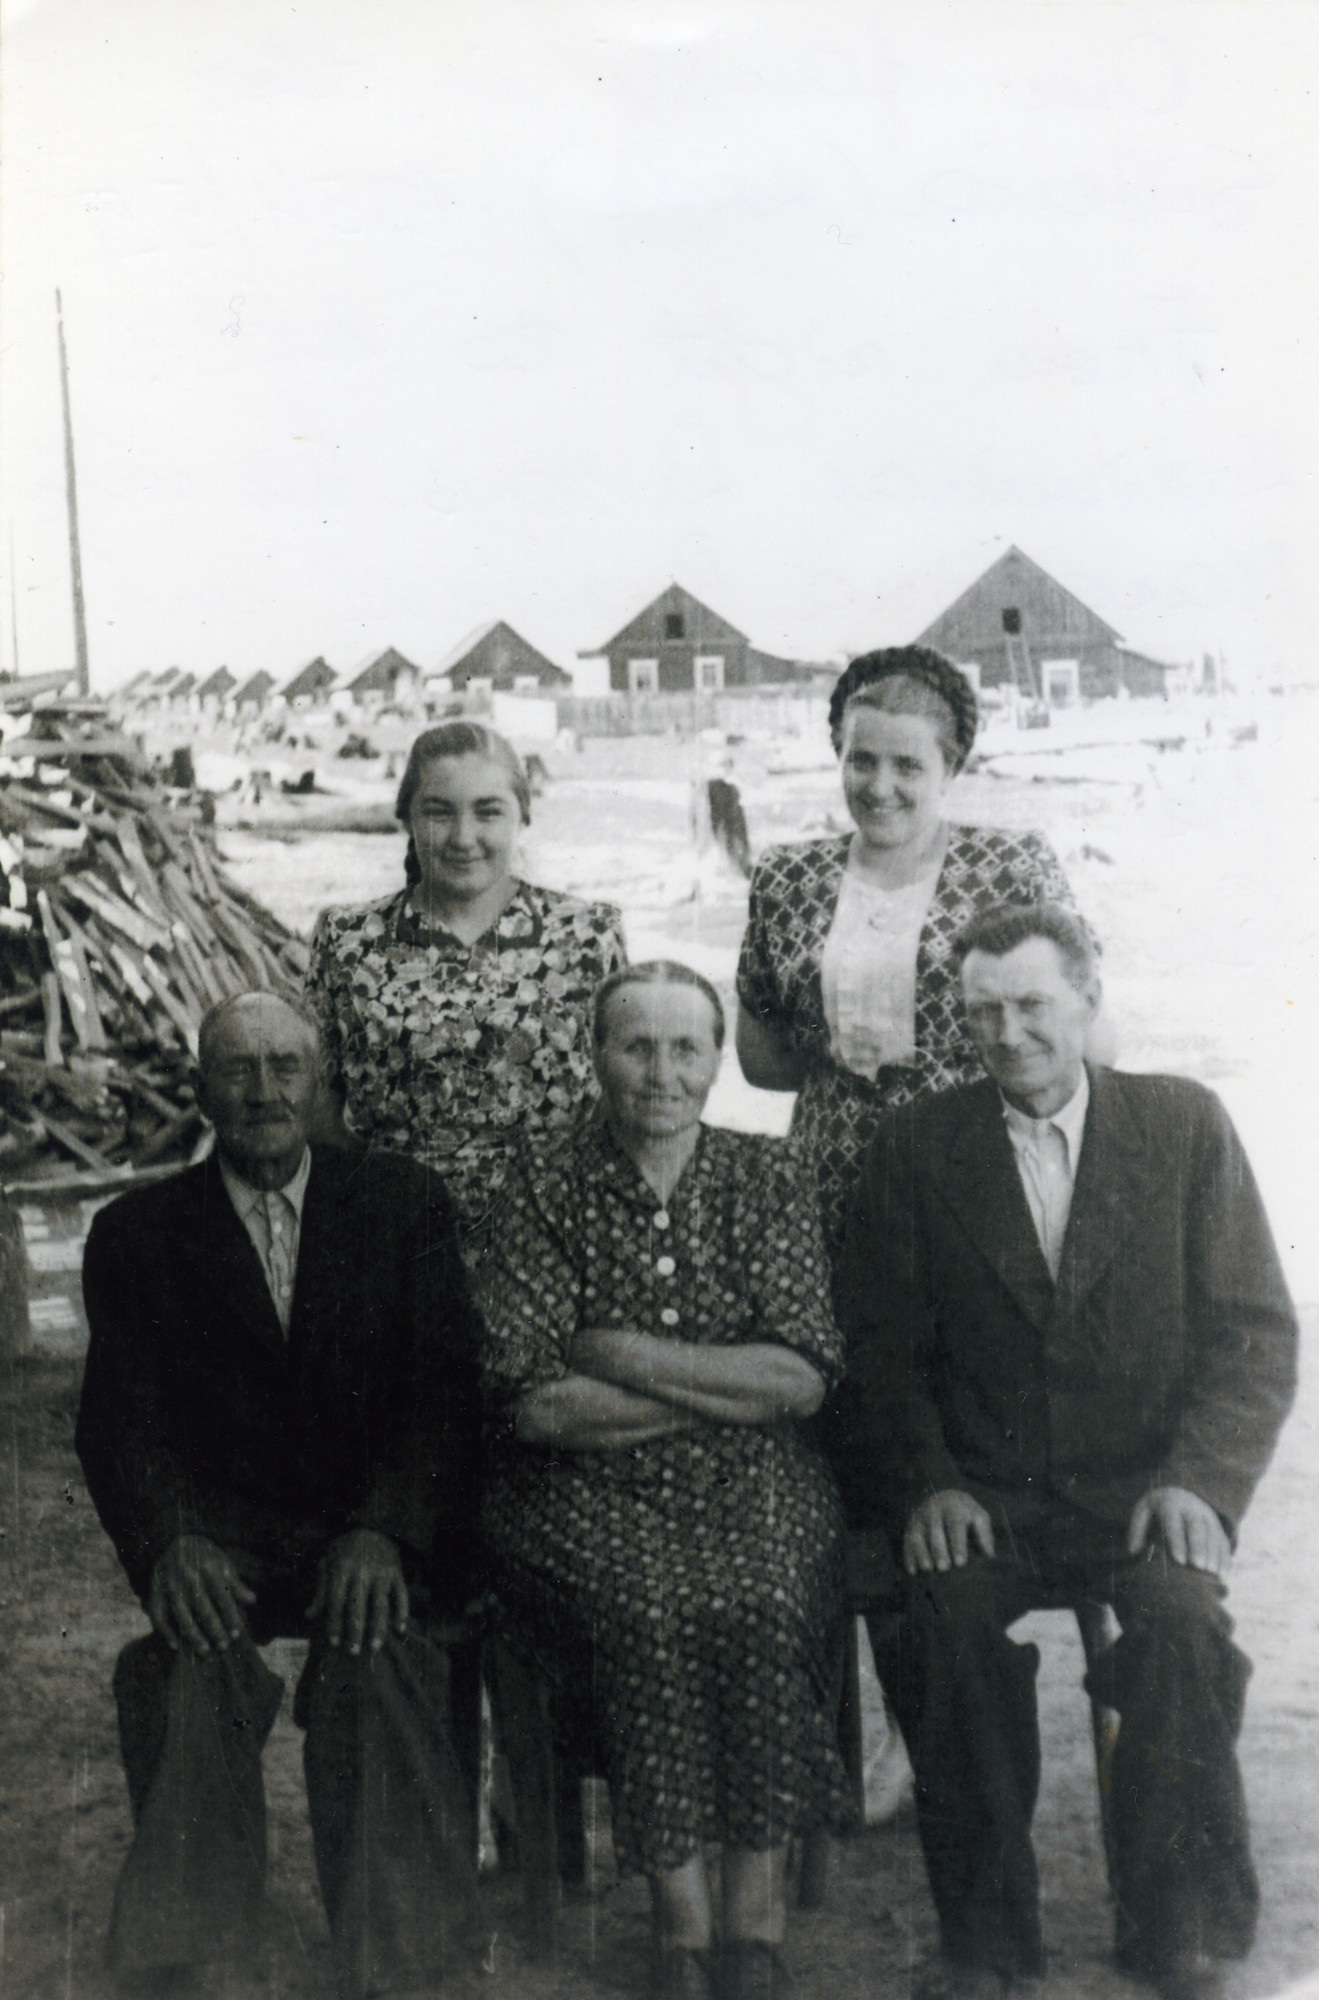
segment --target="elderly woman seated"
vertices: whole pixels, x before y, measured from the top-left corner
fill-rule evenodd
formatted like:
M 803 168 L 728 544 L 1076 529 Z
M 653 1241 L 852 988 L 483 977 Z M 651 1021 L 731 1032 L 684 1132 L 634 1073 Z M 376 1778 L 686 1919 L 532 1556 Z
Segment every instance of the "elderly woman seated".
M 511 1643 L 549 1674 L 592 1653 L 596 1729 L 612 1796 L 619 1862 L 649 1874 L 655 1920 L 656 1990 L 668 1996 L 776 1996 L 790 1989 L 782 1958 L 785 1859 L 791 1835 L 843 1817 L 845 1789 L 832 1738 L 830 1680 L 841 1602 L 842 1515 L 830 1474 L 800 1422 L 816 1411 L 841 1362 L 815 1212 L 786 1143 L 701 1125 L 724 1037 L 724 1013 L 714 988 L 685 966 L 658 961 L 613 974 L 597 992 L 594 1027 L 601 1107 L 571 1134 L 535 1142 L 508 1186 L 484 1286 L 487 1391 L 507 1416 L 484 1503 L 485 1535 Z M 723 1939 L 716 1969 L 703 1848 L 723 1845 Z

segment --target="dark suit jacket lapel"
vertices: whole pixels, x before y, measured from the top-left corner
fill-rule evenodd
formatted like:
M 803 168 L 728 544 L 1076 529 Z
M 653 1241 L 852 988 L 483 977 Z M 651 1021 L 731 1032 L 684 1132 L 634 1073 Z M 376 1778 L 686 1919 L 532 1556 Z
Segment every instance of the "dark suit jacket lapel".
M 333 1321 L 333 1303 L 342 1304 L 344 1256 L 369 1255 L 373 1246 L 343 1241 L 343 1207 L 336 1161 L 327 1161 L 322 1149 L 313 1148 L 311 1169 L 304 1200 L 289 1335 L 290 1346 L 299 1352 L 316 1339 L 318 1329 Z
M 1111 1071 L 1089 1068 L 1090 1095 L 1079 1162 L 1059 1272 L 1058 1293 L 1070 1310 L 1090 1291 L 1118 1253 L 1128 1218 L 1138 1212 L 1150 1193 L 1142 1178 L 1144 1141 Z
M 213 1153 L 205 1164 L 199 1190 L 201 1196 L 197 1230 L 191 1240 L 180 1244 L 178 1253 L 195 1261 L 197 1280 L 218 1311 L 243 1323 L 263 1344 L 281 1353 L 285 1347 L 284 1334 L 256 1250 L 224 1187 L 216 1157 Z
M 1024 1313 L 1036 1326 L 1044 1327 L 1053 1313 L 1055 1290 L 1026 1201 L 996 1086 L 988 1082 L 961 1093 L 961 1115 L 944 1166 L 940 1184 L 946 1201 Z

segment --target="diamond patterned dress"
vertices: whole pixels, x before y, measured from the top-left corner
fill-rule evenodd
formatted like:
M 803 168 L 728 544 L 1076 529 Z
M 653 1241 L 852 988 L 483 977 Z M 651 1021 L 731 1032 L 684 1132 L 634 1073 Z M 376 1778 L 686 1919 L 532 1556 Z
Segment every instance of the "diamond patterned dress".
M 612 1796 L 615 1844 L 623 1863 L 653 1872 L 682 1865 L 710 1841 L 763 1851 L 807 1826 L 847 1823 L 847 1799 L 831 1721 L 831 1684 L 840 1627 L 842 1514 L 833 1479 L 803 1426 L 705 1423 L 694 1418 L 690 1430 L 621 1450 L 572 1451 L 519 1444 L 506 1423 L 495 1445 L 484 1509 L 486 1547 L 511 1640 L 560 1681 L 590 1660 L 595 1730 Z M 628 1326 L 678 1342 L 780 1344 L 802 1354 L 832 1386 L 842 1357 L 813 1206 L 803 1198 L 794 1148 L 784 1142 L 703 1127 L 696 1153 L 665 1207 L 595 1117 L 571 1136 L 534 1145 L 511 1174 L 482 1281 L 485 1386 L 497 1413 L 529 1390 L 566 1375 L 569 1337 L 586 1326 Z
M 739 998 L 751 1016 L 787 1033 L 793 1047 L 807 1058 L 808 1072 L 794 1109 L 792 1130 L 817 1168 L 825 1243 L 831 1256 L 837 1252 L 862 1156 L 883 1111 L 927 1091 L 947 1089 L 984 1075 L 961 1010 L 958 978 L 950 957 L 955 937 L 977 911 L 996 902 L 1054 901 L 1075 909 L 1069 884 L 1048 842 L 1039 834 L 954 825 L 919 941 L 916 972 L 916 1055 L 914 1064 L 882 1067 L 873 1083 L 847 1069 L 832 1054 L 821 981 L 821 961 L 847 865 L 851 834 L 768 848 L 757 865 L 751 884 L 749 916 L 736 975 Z

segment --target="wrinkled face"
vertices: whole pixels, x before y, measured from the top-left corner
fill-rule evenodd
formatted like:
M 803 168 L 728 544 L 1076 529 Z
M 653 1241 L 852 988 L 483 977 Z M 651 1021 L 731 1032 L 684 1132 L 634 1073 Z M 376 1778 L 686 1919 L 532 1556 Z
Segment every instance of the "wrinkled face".
M 198 1078 L 198 1102 L 215 1127 L 219 1150 L 243 1176 L 259 1186 L 280 1187 L 296 1170 L 306 1145 L 321 1080 L 320 1062 L 315 1037 L 308 1025 L 274 996 L 264 995 L 240 1002 L 223 1016 L 207 1045 L 205 1066 Z
M 408 824 L 416 849 L 424 883 L 459 901 L 474 898 L 510 877 L 522 812 L 506 769 L 496 760 L 476 755 L 438 758 L 427 765 L 410 808 Z
M 926 844 L 934 835 L 942 818 L 944 797 L 951 779 L 933 720 L 927 715 L 896 713 L 853 704 L 845 714 L 841 759 L 843 788 L 847 805 L 865 846 L 889 850 Z
M 697 1125 L 719 1066 L 713 1010 L 705 994 L 687 984 L 634 984 L 621 986 L 608 998 L 604 1040 L 596 1050 L 596 1066 L 611 1123 L 622 1138 L 647 1139 L 675 1136 Z
M 1099 1006 L 1099 986 L 1093 979 L 1083 991 L 1070 983 L 1063 960 L 1050 938 L 1032 937 L 1001 957 L 978 951 L 969 952 L 962 967 L 962 992 L 970 1030 L 983 1064 L 1009 1102 L 1032 1117 L 1048 1117 L 1064 1106 L 1079 1087 L 1087 1032 Z

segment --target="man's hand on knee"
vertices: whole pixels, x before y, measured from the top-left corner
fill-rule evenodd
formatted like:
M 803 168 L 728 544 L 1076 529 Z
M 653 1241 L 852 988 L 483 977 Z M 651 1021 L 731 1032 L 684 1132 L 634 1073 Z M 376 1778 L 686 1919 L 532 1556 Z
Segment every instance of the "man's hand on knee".
M 1231 1561 L 1231 1543 L 1215 1510 L 1191 1491 L 1175 1487 L 1161 1487 L 1150 1492 L 1137 1503 L 1131 1518 L 1127 1545 L 1129 1554 L 1138 1554 L 1148 1541 L 1151 1527 L 1156 1525 L 1169 1555 L 1175 1562 L 1219 1576 L 1225 1575 Z
M 966 1565 L 972 1537 L 986 1556 L 992 1557 L 996 1551 L 990 1514 L 969 1494 L 952 1488 L 931 1495 L 912 1512 L 905 1531 L 903 1545 L 904 1563 L 908 1574 L 933 1570 L 944 1571 Z
M 386 1536 L 367 1529 L 354 1529 L 331 1545 L 322 1562 L 308 1618 L 324 1615 L 326 1635 L 331 1646 L 345 1645 L 351 1654 L 359 1655 L 365 1639 L 373 1653 L 380 1651 L 391 1628 L 401 1637 L 407 1632 L 409 1611 L 408 1594 L 397 1546 Z
M 246 1629 L 242 1607 L 255 1602 L 255 1593 L 244 1583 L 231 1557 L 219 1546 L 202 1535 L 183 1534 L 174 1541 L 156 1563 L 153 1573 L 147 1609 L 154 1628 L 176 1652 L 181 1645 L 198 1656 L 225 1651 Z

